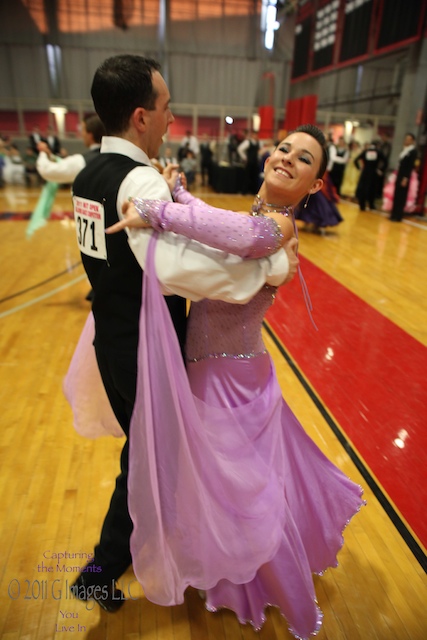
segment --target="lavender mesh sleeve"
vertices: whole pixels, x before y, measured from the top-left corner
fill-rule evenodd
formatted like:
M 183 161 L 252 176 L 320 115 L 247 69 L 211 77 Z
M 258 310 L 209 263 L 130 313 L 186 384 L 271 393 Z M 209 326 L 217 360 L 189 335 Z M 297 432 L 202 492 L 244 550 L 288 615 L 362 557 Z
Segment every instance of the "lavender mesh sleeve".
M 156 200 L 133 199 L 135 206 L 140 216 L 145 220 L 149 220 L 153 228 L 158 231 L 166 230 L 179 234 L 207 245 L 239 256 L 248 259 L 264 257 L 276 252 L 280 246 L 283 237 L 278 224 L 273 219 L 263 216 L 247 216 L 231 211 L 213 207 L 196 198 L 190 197 L 191 204 L 185 204 Z
M 175 202 L 179 202 L 181 204 L 189 204 L 198 205 L 202 207 L 208 206 L 204 201 L 194 196 L 188 191 L 184 188 L 180 180 L 178 180 L 172 193 L 173 198 Z

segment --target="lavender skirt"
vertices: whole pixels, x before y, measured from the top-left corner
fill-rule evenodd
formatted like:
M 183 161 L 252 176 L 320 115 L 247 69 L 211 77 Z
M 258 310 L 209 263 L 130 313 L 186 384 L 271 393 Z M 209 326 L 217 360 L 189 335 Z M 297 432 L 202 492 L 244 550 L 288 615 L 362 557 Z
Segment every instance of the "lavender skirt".
M 207 592 L 206 607 L 212 611 L 224 606 L 235 611 L 240 621 L 250 621 L 256 629 L 262 627 L 266 605 L 278 605 L 294 636 L 304 638 L 319 631 L 322 616 L 316 604 L 312 575 L 337 564 L 336 556 L 343 543 L 342 530 L 363 503 L 361 487 L 351 481 L 326 458 L 305 432 L 283 399 L 270 357 L 266 355 L 251 359 L 207 359 L 184 367 L 172 323 L 154 273 L 151 243 L 144 279 L 144 297 L 141 315 L 137 398 L 130 433 L 129 507 L 134 526 L 131 544 L 134 571 L 148 599 L 165 606 L 182 603 L 185 589 L 190 586 Z

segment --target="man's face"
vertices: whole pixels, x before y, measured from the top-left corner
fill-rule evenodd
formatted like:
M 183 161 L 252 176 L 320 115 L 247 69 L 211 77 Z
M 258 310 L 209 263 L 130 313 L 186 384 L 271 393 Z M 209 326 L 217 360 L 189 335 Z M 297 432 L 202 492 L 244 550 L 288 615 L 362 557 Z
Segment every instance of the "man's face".
M 411 135 L 406 135 L 404 141 L 404 146 L 406 147 L 414 144 L 414 140 Z
M 163 141 L 163 136 L 167 133 L 168 127 L 174 120 L 170 107 L 170 94 L 166 84 L 163 78 L 159 72 L 155 71 L 152 76 L 153 88 L 157 92 L 157 97 L 154 110 L 146 110 L 146 121 L 147 125 L 146 132 L 146 152 L 149 158 L 157 157 L 161 145 Z

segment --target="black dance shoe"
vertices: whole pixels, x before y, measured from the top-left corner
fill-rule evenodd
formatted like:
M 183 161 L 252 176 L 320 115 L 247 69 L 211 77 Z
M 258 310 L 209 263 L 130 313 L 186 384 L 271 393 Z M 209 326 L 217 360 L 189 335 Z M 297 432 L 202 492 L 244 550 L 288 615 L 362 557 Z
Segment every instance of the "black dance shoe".
M 110 584 L 102 584 L 98 585 L 88 584 L 86 574 L 80 574 L 76 581 L 70 586 L 70 591 L 75 598 L 84 601 L 94 600 L 99 604 L 101 608 L 110 613 L 116 612 L 117 610 L 121 608 L 125 601 L 124 595 L 122 591 L 118 589 L 114 580 L 112 580 Z

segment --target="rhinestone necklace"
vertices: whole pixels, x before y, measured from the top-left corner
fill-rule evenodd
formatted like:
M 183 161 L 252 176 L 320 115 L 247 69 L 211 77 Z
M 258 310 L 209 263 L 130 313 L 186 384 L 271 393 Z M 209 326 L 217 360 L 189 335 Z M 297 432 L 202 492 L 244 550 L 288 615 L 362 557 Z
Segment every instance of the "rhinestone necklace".
M 251 208 L 251 215 L 255 216 L 259 214 L 273 213 L 277 213 L 282 215 L 289 216 L 292 214 L 292 207 L 288 207 L 283 205 L 278 205 L 266 202 L 256 193 L 254 202 Z

